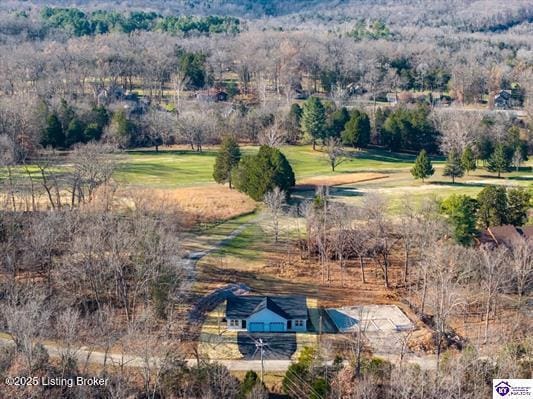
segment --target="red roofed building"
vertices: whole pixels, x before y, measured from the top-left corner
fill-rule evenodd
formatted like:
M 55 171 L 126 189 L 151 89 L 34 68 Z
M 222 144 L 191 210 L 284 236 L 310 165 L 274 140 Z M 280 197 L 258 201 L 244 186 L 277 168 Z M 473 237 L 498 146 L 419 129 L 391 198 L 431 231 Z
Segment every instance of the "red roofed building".
M 509 248 L 513 246 L 514 242 L 523 239 L 527 240 L 532 239 L 533 241 L 533 226 L 518 227 L 510 225 L 503 225 L 501 226 L 495 226 L 487 228 L 481 235 L 479 238 L 480 244 L 496 245 L 494 246 L 503 245 Z

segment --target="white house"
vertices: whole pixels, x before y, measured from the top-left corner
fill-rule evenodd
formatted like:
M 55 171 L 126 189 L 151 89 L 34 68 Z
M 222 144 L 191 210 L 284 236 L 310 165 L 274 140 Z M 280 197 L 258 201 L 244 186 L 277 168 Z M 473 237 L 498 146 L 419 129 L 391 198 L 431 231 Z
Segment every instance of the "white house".
M 227 328 L 233 330 L 253 332 L 299 332 L 307 330 L 307 322 L 308 316 L 306 302 L 306 298 L 302 296 L 292 296 L 288 297 L 250 296 L 232 296 L 227 299 L 226 306 L 226 314 Z
M 398 98 L 396 93 L 387 93 L 386 96 L 387 102 L 394 105 L 398 103 Z

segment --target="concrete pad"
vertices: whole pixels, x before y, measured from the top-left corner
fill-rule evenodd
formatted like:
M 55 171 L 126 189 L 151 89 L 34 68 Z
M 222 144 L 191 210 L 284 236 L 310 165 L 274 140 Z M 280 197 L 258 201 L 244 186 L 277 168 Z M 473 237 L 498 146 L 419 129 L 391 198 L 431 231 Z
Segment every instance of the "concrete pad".
M 364 306 L 354 306 L 331 309 L 327 309 L 327 313 L 336 325 L 340 332 L 349 332 L 356 331 L 359 327 L 359 323 L 362 323 L 361 328 L 367 332 L 388 332 L 412 330 L 414 326 L 406 315 L 395 305 L 366 305 Z

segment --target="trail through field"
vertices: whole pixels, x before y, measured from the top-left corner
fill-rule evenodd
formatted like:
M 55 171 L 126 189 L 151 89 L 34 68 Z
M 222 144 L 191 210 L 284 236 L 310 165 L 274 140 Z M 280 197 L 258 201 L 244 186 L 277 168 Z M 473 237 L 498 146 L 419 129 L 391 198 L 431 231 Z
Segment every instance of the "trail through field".
M 252 219 L 242 222 L 239 218 L 226 222 L 203 235 L 190 237 L 184 240 L 182 244 L 186 253 L 184 257 L 184 266 L 187 270 L 190 277 L 190 289 L 196 280 L 196 266 L 199 261 L 210 253 L 219 249 L 240 235 L 246 227 L 253 223 L 257 223 L 262 219 L 262 215 L 255 215 Z M 225 298 L 228 292 L 235 292 L 241 290 L 246 290 L 246 287 L 242 287 L 231 285 L 220 289 L 220 293 L 211 299 L 213 293 L 209 294 L 202 298 L 194 301 L 195 304 L 189 312 L 188 319 L 190 323 L 201 323 L 203 319 L 204 314 L 213 303 L 221 298 Z

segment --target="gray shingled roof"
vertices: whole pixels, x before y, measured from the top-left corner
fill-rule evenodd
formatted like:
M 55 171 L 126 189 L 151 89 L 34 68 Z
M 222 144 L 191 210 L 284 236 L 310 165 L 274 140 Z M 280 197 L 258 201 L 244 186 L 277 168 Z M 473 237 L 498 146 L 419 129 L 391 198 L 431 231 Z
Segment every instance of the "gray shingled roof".
M 286 319 L 307 319 L 307 313 L 306 298 L 303 296 L 277 296 L 273 297 L 267 296 L 247 296 L 232 296 L 228 297 L 226 307 L 226 317 L 232 319 L 245 319 L 254 314 L 266 308 L 282 317 Z

